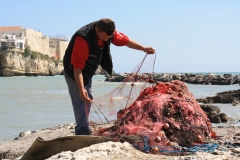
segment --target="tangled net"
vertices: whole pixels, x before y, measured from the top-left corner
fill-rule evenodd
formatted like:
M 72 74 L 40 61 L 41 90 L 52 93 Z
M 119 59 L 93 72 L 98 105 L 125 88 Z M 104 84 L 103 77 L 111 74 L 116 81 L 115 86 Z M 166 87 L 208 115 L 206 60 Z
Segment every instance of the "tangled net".
M 112 114 L 117 115 L 117 119 L 114 121 L 114 125 L 108 128 L 103 128 L 95 131 L 95 135 L 113 138 L 116 141 L 126 141 L 134 145 L 141 150 L 146 149 L 146 146 L 150 147 L 152 153 L 157 153 L 162 148 L 169 150 L 174 150 L 180 146 L 187 147 L 194 145 L 206 143 L 216 136 L 211 127 L 211 124 L 205 112 L 201 108 L 194 97 L 188 90 L 187 86 L 183 82 L 176 80 L 164 83 L 162 82 L 154 81 L 151 74 L 140 74 L 136 71 L 134 74 L 130 74 L 123 83 L 112 92 L 101 99 L 95 99 L 94 102 L 97 107 L 97 101 L 100 102 L 98 106 L 101 113 L 108 113 L 105 109 L 109 109 L 109 116 Z M 122 98 L 116 100 L 116 96 Z M 128 88 L 127 92 L 123 91 Z M 106 120 L 108 119 L 104 116 Z

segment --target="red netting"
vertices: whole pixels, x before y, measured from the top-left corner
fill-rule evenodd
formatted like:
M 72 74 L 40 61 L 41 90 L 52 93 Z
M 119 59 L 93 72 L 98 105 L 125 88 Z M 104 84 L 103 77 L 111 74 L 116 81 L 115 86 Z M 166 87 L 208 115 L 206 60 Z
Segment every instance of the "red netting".
M 170 150 L 178 146 L 190 146 L 196 143 L 203 143 L 210 140 L 211 137 L 215 137 L 216 135 L 212 130 L 210 121 L 207 116 L 183 82 L 177 80 L 165 83 L 161 82 L 155 82 L 152 77 L 151 72 L 147 72 L 140 74 L 141 69 L 143 62 L 141 62 L 141 67 L 138 67 L 138 70 L 129 75 L 123 83 L 112 92 L 105 96 L 94 100 L 94 103 L 105 118 L 113 115 L 117 116 L 113 126 L 109 128 L 104 128 L 96 131 L 95 134 L 101 136 L 111 137 L 120 141 L 127 141 L 136 144 L 141 148 L 146 146 L 146 138 L 147 140 L 148 146 L 155 146 L 168 147 Z

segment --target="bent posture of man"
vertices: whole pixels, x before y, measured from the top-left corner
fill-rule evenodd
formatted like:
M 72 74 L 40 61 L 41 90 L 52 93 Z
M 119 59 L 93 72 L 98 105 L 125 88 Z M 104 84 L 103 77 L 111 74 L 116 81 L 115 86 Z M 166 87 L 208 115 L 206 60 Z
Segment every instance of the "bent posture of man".
M 91 133 L 88 122 L 88 118 L 90 110 L 91 104 L 91 99 L 93 99 L 92 92 L 92 78 L 99 65 L 106 71 L 111 75 L 112 73 L 113 65 L 111 56 L 110 51 L 110 45 L 111 43 L 117 46 L 126 46 L 130 48 L 140 50 L 145 52 L 148 54 L 152 54 L 156 51 L 151 47 L 145 47 L 130 39 L 122 33 L 115 30 L 115 23 L 111 19 L 105 18 L 98 21 L 93 22 L 82 27 L 78 30 L 75 33 L 72 37 L 68 46 L 65 53 L 63 61 L 64 65 L 64 74 L 67 85 L 72 102 L 76 123 L 75 132 L 76 135 L 90 135 Z

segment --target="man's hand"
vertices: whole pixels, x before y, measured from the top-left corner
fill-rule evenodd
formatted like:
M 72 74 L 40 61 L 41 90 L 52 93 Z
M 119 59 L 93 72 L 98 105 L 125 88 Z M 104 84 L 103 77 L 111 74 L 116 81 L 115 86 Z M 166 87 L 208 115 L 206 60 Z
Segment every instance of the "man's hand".
M 128 44 L 127 42 L 126 46 L 133 49 L 141 50 L 148 54 L 152 54 L 156 52 L 155 51 L 152 47 L 145 47 L 134 41 L 130 39 L 129 38 Z
M 90 102 L 91 100 L 88 96 L 88 92 L 85 90 L 84 85 L 82 71 L 81 69 L 75 69 L 74 72 L 75 81 L 76 81 L 79 91 L 80 95 L 79 95 L 81 99 L 83 99 L 85 101 Z
M 88 93 L 84 88 L 80 90 L 80 98 L 88 102 L 92 101 L 91 100 L 88 96 Z
M 144 47 L 143 51 L 148 54 L 154 54 L 155 52 L 155 50 L 151 47 Z

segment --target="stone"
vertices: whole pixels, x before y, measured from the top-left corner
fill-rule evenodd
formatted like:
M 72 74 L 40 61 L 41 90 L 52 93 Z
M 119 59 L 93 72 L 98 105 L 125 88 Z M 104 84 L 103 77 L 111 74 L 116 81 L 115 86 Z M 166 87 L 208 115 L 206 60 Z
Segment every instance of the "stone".
M 57 61 L 52 60 L 50 57 L 46 58 L 42 58 L 41 56 L 33 57 L 29 56 L 25 57 L 21 54 L 23 53 L 11 52 L 10 51 L 5 53 L 0 53 L 0 76 L 35 76 L 42 75 L 46 76 L 59 75 L 63 73 L 63 64 L 59 62 L 60 63 L 56 63 Z

